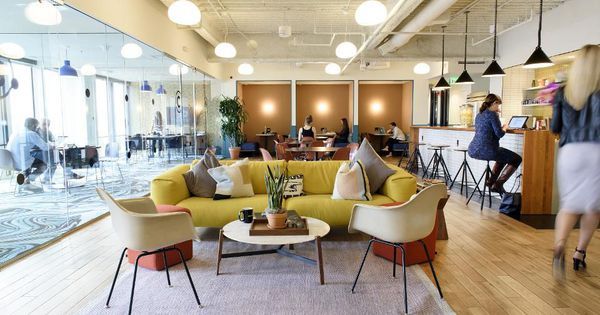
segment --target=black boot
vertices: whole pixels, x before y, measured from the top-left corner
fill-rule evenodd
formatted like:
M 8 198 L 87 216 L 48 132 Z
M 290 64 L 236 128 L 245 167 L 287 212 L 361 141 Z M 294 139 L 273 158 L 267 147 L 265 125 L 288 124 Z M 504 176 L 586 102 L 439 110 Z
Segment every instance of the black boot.
M 503 185 L 514 173 L 517 169 L 518 168 L 512 165 L 508 165 L 504 170 L 502 174 L 495 182 L 491 187 L 491 191 L 497 193 L 504 194 L 505 192 Z
M 503 163 L 495 162 L 492 168 L 492 172 L 491 175 L 486 182 L 486 184 L 488 187 L 492 187 L 497 180 L 504 167 L 507 164 Z

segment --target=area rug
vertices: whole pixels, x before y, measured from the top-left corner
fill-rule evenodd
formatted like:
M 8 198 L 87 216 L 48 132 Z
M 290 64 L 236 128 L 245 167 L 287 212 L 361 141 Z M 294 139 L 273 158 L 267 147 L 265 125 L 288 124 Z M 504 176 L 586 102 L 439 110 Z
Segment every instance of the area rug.
M 216 277 L 216 242 L 204 241 L 193 245 L 195 256 L 188 263 L 203 308 L 198 308 L 182 264 L 170 268 L 172 287 L 167 287 L 166 273 L 142 269 L 138 271 L 133 309 L 133 314 L 399 314 L 404 312 L 402 272 L 399 265 L 396 278 L 392 278 L 392 263 L 376 256 L 369 254 L 354 294 L 350 290 L 366 246 L 368 242 L 322 242 L 325 274 L 325 285 L 320 285 L 317 268 L 299 261 L 275 254 L 222 259 L 221 274 Z M 407 268 L 409 313 L 414 314 L 454 314 L 446 302 L 440 298 L 435 287 L 419 266 L 411 266 Z M 123 314 L 127 312 L 131 288 L 132 272 L 131 268 L 119 276 L 109 309 L 104 308 L 109 286 L 103 295 L 80 310 L 80 314 Z M 260 246 L 225 241 L 224 252 L 255 250 Z M 307 243 L 296 246 L 296 252 L 314 258 L 314 244 Z

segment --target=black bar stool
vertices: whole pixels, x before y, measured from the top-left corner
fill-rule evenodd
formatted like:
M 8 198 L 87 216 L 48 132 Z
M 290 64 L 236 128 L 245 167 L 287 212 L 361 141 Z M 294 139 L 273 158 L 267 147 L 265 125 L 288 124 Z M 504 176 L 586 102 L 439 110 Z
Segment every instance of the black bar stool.
M 426 177 L 427 173 L 425 168 L 425 164 L 419 149 L 421 145 L 427 145 L 426 143 L 422 142 L 414 141 L 409 142 L 414 145 L 414 149 L 410 156 L 406 165 L 406 170 L 416 175 L 418 175 L 419 169 L 419 162 L 421 165 L 421 167 L 423 171 L 423 177 Z
M 476 187 L 479 187 L 480 182 L 485 178 L 483 191 L 481 194 L 481 202 L 480 209 L 482 212 L 484 203 L 485 203 L 486 191 L 487 189 L 487 194 L 489 201 L 489 207 L 491 208 L 492 203 L 491 194 L 491 188 L 486 185 L 486 184 L 488 180 L 491 176 L 492 175 L 492 171 L 490 167 L 490 160 L 485 160 L 487 163 L 486 169 L 479 179 L 476 184 Z M 468 205 L 476 191 L 474 189 L 466 203 Z
M 451 186 L 450 184 L 449 190 L 451 190 L 457 179 L 460 173 L 461 175 L 461 180 L 460 185 L 461 189 L 460 191 L 462 196 L 463 186 L 465 191 L 465 196 L 467 197 L 469 196 L 468 189 L 468 175 L 470 174 L 474 184 L 476 183 L 476 179 L 468 163 L 467 159 L 467 155 L 468 149 L 461 147 L 452 148 L 454 151 L 463 153 L 463 161 L 452 181 Z M 480 195 L 482 193 L 478 186 L 475 186 L 475 190 L 479 191 Z
M 452 179 L 451 176 L 443 157 L 442 151 L 446 148 L 451 147 L 448 145 L 430 145 L 429 150 L 433 150 L 434 153 L 431 159 L 426 168 L 425 175 L 429 169 L 430 164 L 432 168 L 431 171 L 430 178 L 435 179 L 439 177 L 439 173 L 442 172 L 444 181 L 447 185 Z M 441 165 L 441 170 L 439 169 Z

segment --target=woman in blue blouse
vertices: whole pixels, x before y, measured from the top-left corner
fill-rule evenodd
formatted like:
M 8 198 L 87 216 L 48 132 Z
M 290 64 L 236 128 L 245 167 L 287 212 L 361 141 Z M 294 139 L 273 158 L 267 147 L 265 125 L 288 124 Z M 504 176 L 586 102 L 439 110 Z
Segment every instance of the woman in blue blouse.
M 475 135 L 469 146 L 468 151 L 470 157 L 481 160 L 492 160 L 496 162 L 493 167 L 491 176 L 486 183 L 493 192 L 504 193 L 503 185 L 513 174 L 522 162 L 522 158 L 518 154 L 514 152 L 499 146 L 499 140 L 504 136 L 507 129 L 506 125 L 502 126 L 499 119 L 498 112 L 502 101 L 496 94 L 488 94 L 481 106 L 475 120 Z

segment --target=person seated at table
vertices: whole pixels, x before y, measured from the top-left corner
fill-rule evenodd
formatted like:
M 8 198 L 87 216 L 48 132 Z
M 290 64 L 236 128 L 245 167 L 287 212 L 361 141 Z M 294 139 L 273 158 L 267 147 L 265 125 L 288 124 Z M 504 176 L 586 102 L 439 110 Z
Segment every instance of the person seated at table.
M 390 128 L 386 133 L 391 135 L 388 139 L 386 143 L 386 146 L 381 150 L 383 151 L 387 151 L 390 153 L 385 157 L 389 157 L 392 156 L 391 150 L 393 149 L 393 145 L 398 143 L 401 141 L 406 141 L 406 137 L 405 135 L 395 122 L 391 122 L 390 124 Z
M 41 122 L 40 126 L 37 128 L 37 132 L 44 141 L 51 145 L 57 140 L 50 129 L 50 125 L 51 123 L 50 119 L 44 118 Z M 80 179 L 84 177 L 73 172 L 72 167 L 73 159 L 71 154 L 67 154 L 65 162 L 65 157 L 62 152 L 59 152 L 59 162 L 64 166 L 65 175 L 71 178 L 76 179 Z
M 36 179 L 39 175 L 44 174 L 43 182 L 49 182 L 53 174 L 56 167 L 52 160 L 52 154 L 49 153 L 50 147 L 40 136 L 37 132 L 39 121 L 34 118 L 26 118 L 23 128 L 12 134 L 7 144 L 7 148 L 11 153 L 17 168 L 21 171 L 24 179 L 17 179 L 26 183 Z
M 309 115 L 305 117 L 304 125 L 300 130 L 298 134 L 298 141 L 302 142 L 305 137 L 308 137 L 313 139 L 314 141 L 316 134 L 316 129 L 313 125 L 312 127 L 313 121 L 312 115 Z
M 485 184 L 490 187 L 492 192 L 504 193 L 503 185 L 513 174 L 522 162 L 521 156 L 514 152 L 499 146 L 499 141 L 505 134 L 508 128 L 507 124 L 501 125 L 498 112 L 499 112 L 502 101 L 496 94 L 488 94 L 481 106 L 475 120 L 475 135 L 468 148 L 469 156 L 475 159 L 484 160 L 491 160 L 495 161 L 491 176 Z M 501 176 L 499 174 L 504 170 Z
M 160 111 L 156 111 L 153 118 L 152 125 L 152 134 L 155 135 L 162 135 L 163 133 L 163 119 L 162 114 Z M 155 140 L 151 140 L 151 143 L 152 153 L 156 152 L 156 145 L 158 142 L 158 147 L 159 151 L 163 151 L 163 145 L 161 140 L 153 139 Z
M 338 133 L 337 131 L 334 140 L 334 145 L 337 144 L 347 144 L 349 139 L 350 131 L 348 121 L 345 117 L 341 119 L 342 128 Z

